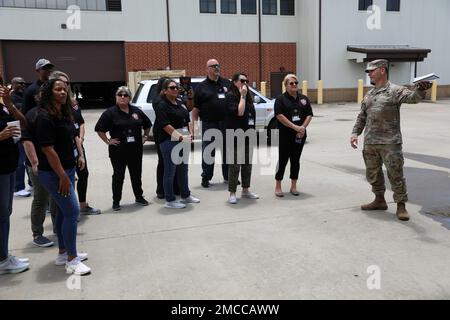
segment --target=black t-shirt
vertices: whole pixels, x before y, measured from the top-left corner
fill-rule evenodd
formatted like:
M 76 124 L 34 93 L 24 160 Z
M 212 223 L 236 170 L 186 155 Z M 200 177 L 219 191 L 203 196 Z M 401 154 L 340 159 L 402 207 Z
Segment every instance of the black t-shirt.
M 76 106 L 72 107 L 72 114 L 74 125 L 74 136 L 80 137 L 80 128 L 85 122 L 85 121 L 82 115 L 81 110 L 77 104 Z
M 186 107 L 178 98 L 176 106 L 166 99 L 163 98 L 155 111 L 156 113 L 155 128 L 157 128 L 157 133 L 158 135 L 157 140 L 159 144 L 163 142 L 171 139 L 171 136 L 166 133 L 163 128 L 170 124 L 173 128 L 178 129 L 184 128 L 188 126 L 190 121 L 189 112 Z
M 290 121 L 299 126 L 303 125 L 303 124 L 308 116 L 313 116 L 313 111 L 309 99 L 305 96 L 299 93 L 296 99 L 286 92 L 285 93 L 276 98 L 274 109 L 275 109 L 275 116 L 279 115 L 283 115 Z M 296 137 L 296 131 L 283 125 L 282 123 L 278 121 L 280 135 L 284 137 Z
M 157 111 L 159 107 L 159 105 L 162 100 L 161 96 L 159 95 L 158 95 L 154 97 L 152 101 L 152 106 L 155 112 L 155 116 L 157 113 Z M 156 119 L 153 128 L 153 136 L 155 143 L 159 143 L 159 140 L 158 140 L 160 133 L 161 128 L 158 127 L 156 121 Z
M 116 105 L 109 108 L 102 114 L 95 127 L 95 132 L 109 132 L 111 138 L 120 140 L 120 145 L 116 146 L 110 146 L 108 150 L 123 150 L 125 151 L 129 148 L 136 148 L 134 147 L 142 148 L 142 131 L 151 128 L 152 124 L 149 118 L 144 113 L 142 110 L 136 107 L 129 105 L 129 113 L 124 112 Z
M 5 140 L 0 141 L 0 174 L 2 175 L 11 173 L 15 171 L 18 165 L 19 153 L 17 144 L 14 141 L 12 137 Z M 7 126 L 7 123 L 16 120 L 9 113 L 4 110 L 4 106 L 0 103 L 0 132 L 4 130 Z
M 217 122 L 225 120 L 226 110 L 226 101 L 225 97 L 229 90 L 231 83 L 229 80 L 219 77 L 217 82 L 213 81 L 208 78 L 206 79 L 197 86 L 194 97 L 194 107 L 199 109 L 199 115 L 201 120 L 205 122 Z
M 240 102 L 241 96 L 236 94 L 232 92 L 228 92 L 226 96 L 227 109 L 226 120 L 226 129 L 243 129 L 244 131 L 251 128 L 255 129 L 256 115 L 255 108 L 253 103 L 247 100 L 246 101 L 245 110 L 243 116 L 238 116 L 238 107 Z
M 63 168 L 66 169 L 71 169 L 75 167 L 76 163 L 73 147 L 74 143 L 73 138 L 73 122 L 62 118 L 53 117 L 43 110 L 39 110 L 36 120 L 35 125 L 36 140 L 40 147 L 41 148 L 52 146 L 57 154 Z M 38 169 L 44 171 L 54 171 L 50 165 L 46 156 L 41 151 L 40 155 Z
M 42 86 L 43 82 L 39 80 L 38 80 L 34 82 L 25 90 L 24 95 L 23 115 L 27 115 L 25 114 L 32 109 L 37 106 L 36 96 L 39 92 L 40 87 Z

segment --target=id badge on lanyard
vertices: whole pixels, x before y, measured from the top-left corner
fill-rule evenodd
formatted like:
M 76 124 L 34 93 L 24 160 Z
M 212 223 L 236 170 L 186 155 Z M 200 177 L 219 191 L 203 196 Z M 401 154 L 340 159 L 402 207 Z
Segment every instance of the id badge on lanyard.
M 130 128 L 128 131 L 127 138 L 127 143 L 134 143 L 136 142 L 135 138 L 133 134 L 133 132 Z
M 298 109 L 294 109 L 294 114 L 292 118 L 292 122 L 300 122 L 301 120 Z
M 255 126 L 255 120 L 252 114 L 249 114 L 248 123 L 249 126 Z

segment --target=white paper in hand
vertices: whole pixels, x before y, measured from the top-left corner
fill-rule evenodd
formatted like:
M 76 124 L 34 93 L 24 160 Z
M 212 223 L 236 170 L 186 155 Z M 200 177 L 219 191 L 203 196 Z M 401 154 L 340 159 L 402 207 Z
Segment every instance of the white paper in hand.
M 439 75 L 438 77 L 435 73 L 432 73 L 427 75 L 418 77 L 413 79 L 413 83 L 415 84 L 421 81 L 426 81 L 430 82 L 434 80 L 439 79 Z

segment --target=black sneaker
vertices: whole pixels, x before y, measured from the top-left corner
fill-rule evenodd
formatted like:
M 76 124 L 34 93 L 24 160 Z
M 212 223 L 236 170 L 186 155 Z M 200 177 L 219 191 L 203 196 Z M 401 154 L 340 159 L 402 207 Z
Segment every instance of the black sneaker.
M 143 206 L 148 206 L 149 204 L 149 202 L 142 197 L 138 198 L 137 197 L 135 201 L 136 203 L 137 204 Z
M 112 207 L 113 211 L 120 211 L 121 209 L 120 203 L 118 202 L 113 202 L 113 206 Z
M 164 199 L 165 197 L 165 195 L 163 194 L 157 194 L 157 198 L 160 199 Z
M 54 242 L 45 237 L 41 235 L 41 236 L 34 237 L 33 241 L 33 245 L 34 244 L 39 247 L 50 247 L 54 245 Z
M 80 209 L 80 213 L 83 215 L 97 215 L 101 214 L 101 210 L 99 209 L 93 208 L 88 205 L 84 208 Z
M 201 186 L 205 188 L 209 188 L 210 187 L 210 183 L 209 180 L 203 179 L 202 180 Z

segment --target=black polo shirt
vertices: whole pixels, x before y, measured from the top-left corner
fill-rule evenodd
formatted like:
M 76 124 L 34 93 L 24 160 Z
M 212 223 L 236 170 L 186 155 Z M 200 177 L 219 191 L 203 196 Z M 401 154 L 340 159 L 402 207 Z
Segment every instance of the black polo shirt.
M 24 96 L 23 93 L 22 93 L 14 91 L 11 94 L 11 100 L 15 107 L 21 111 L 23 113 L 24 100 Z
M 152 124 L 149 118 L 145 115 L 143 111 L 137 107 L 129 105 L 129 112 L 127 113 L 123 112 L 116 104 L 103 112 L 95 127 L 95 132 L 109 132 L 111 138 L 120 140 L 120 146 L 110 146 L 109 150 L 126 150 L 130 147 L 134 148 L 135 147 L 142 148 L 142 131 L 151 128 Z
M 80 137 L 80 128 L 85 122 L 85 121 L 82 115 L 81 110 L 77 104 L 76 106 L 72 107 L 72 114 L 74 126 L 74 136 L 76 137 Z
M 255 108 L 253 102 L 246 100 L 245 110 L 243 116 L 238 116 L 238 107 L 240 102 L 241 96 L 236 94 L 232 92 L 228 92 L 226 96 L 227 109 L 226 120 L 226 129 L 242 129 L 245 131 L 251 128 L 255 128 L 256 119 L 256 115 Z
M 226 95 L 228 92 L 232 82 L 220 76 L 217 82 L 213 81 L 208 78 L 206 79 L 197 86 L 194 97 L 194 107 L 199 109 L 199 115 L 201 120 L 205 122 L 217 122 L 225 120 L 226 112 Z
M 43 110 L 39 110 L 35 122 L 35 128 L 36 140 L 40 148 L 48 147 L 52 146 L 57 154 L 63 168 L 67 170 L 75 167 L 76 163 L 73 147 L 74 143 L 73 136 L 73 122 L 62 118 L 53 117 Z M 39 155 L 39 162 L 38 169 L 44 171 L 54 171 L 50 165 L 46 156 L 41 152 Z
M 23 112 L 22 112 L 24 115 L 29 111 L 35 107 L 37 106 L 36 96 L 39 92 L 41 86 L 42 86 L 43 82 L 39 80 L 34 81 L 29 87 L 27 87 L 24 93 L 24 99 Z
M 154 113 L 156 113 L 155 126 L 157 134 L 157 138 L 158 143 L 162 143 L 167 140 L 171 140 L 171 136 L 165 132 L 164 127 L 170 124 L 173 128 L 178 129 L 184 128 L 188 126 L 190 121 L 189 112 L 187 108 L 181 100 L 182 99 L 177 99 L 177 103 L 175 105 L 165 98 L 163 97 Z
M 306 120 L 307 116 L 313 116 L 312 108 L 309 100 L 306 96 L 299 93 L 296 98 L 293 97 L 286 92 L 276 99 L 274 107 L 275 111 L 275 116 L 279 115 L 283 115 L 290 121 L 299 126 L 303 125 Z M 279 128 L 280 136 L 287 137 L 295 137 L 296 131 L 283 125 L 280 121 L 279 123 Z
M 19 153 L 17 144 L 14 141 L 12 137 L 5 140 L 0 141 L 0 175 L 3 175 L 13 173 L 16 169 L 18 165 Z M 4 130 L 7 126 L 7 123 L 16 120 L 6 111 L 4 106 L 0 103 L 0 132 Z

